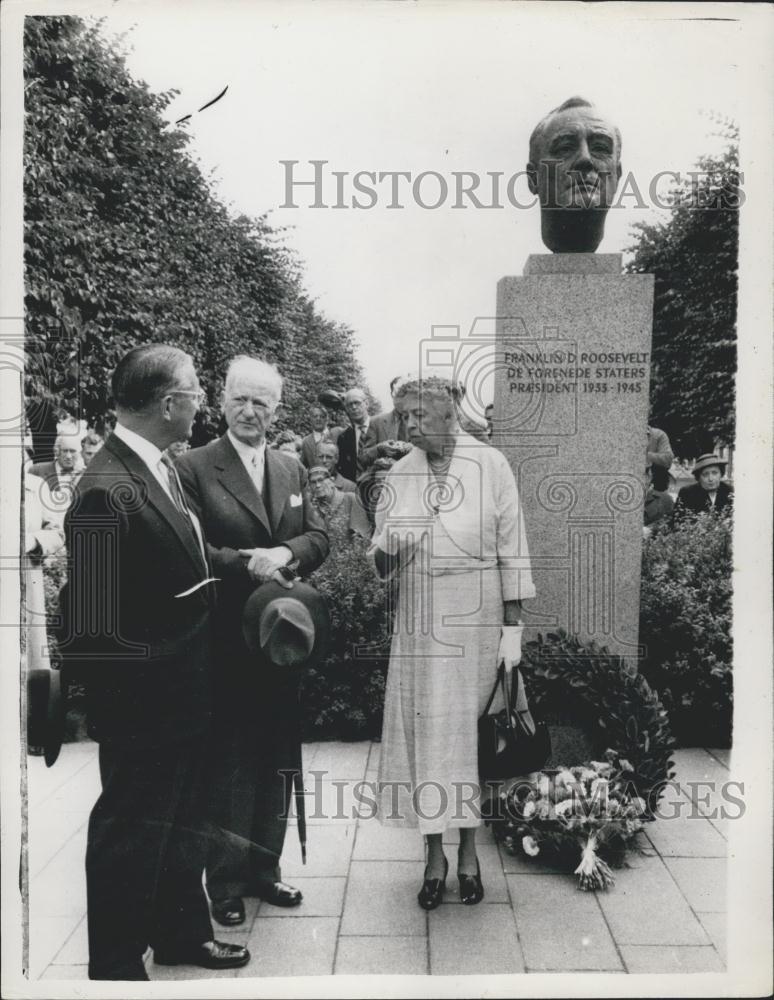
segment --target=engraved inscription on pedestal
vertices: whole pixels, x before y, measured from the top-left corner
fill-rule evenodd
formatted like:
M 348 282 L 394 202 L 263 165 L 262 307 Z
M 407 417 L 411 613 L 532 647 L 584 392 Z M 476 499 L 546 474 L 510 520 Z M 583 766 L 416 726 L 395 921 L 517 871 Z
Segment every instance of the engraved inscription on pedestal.
M 635 660 L 638 649 L 639 592 L 653 285 L 651 275 L 621 275 L 619 255 L 557 254 L 529 258 L 524 277 L 503 278 L 498 287 L 496 381 L 493 443 L 504 451 L 515 471 L 525 513 L 537 598 L 529 603 L 527 623 L 543 633 L 558 626 Z

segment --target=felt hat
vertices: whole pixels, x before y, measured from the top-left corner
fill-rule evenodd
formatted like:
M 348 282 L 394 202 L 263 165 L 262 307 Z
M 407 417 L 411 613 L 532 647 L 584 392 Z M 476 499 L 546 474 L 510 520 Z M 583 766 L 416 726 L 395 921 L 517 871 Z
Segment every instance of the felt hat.
M 59 671 L 46 668 L 37 668 L 27 671 L 27 736 L 28 746 L 43 747 L 45 763 L 49 768 L 55 763 L 59 755 L 64 734 L 65 720 L 65 701 L 61 687 L 61 676 Z
M 344 409 L 344 403 L 342 395 L 334 390 L 327 389 L 320 392 L 318 396 L 318 402 L 322 404 L 329 409 L 340 410 Z
M 722 471 L 726 469 L 727 462 L 715 455 L 709 453 L 700 456 L 696 461 L 692 469 L 692 473 L 696 478 L 703 469 L 714 466 L 719 467 Z
M 280 668 L 309 666 L 322 655 L 330 629 L 330 618 L 326 601 L 315 588 L 297 579 L 289 590 L 275 581 L 269 581 L 256 588 L 245 604 L 242 621 L 243 636 L 248 649 L 263 662 Z

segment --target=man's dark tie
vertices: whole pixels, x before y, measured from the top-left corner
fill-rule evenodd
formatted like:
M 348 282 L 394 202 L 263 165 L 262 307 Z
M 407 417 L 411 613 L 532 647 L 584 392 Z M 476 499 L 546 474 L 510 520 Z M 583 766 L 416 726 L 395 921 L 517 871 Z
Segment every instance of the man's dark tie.
M 163 454 L 161 460 L 166 469 L 171 495 L 174 503 L 178 511 L 184 518 L 194 539 L 196 548 L 200 555 L 204 559 L 201 549 L 199 538 L 193 523 L 190 511 L 181 488 L 176 470 L 172 461 L 167 454 Z
M 408 440 L 407 435 L 406 422 L 405 415 L 401 413 L 398 417 L 397 426 L 397 440 L 405 442 Z

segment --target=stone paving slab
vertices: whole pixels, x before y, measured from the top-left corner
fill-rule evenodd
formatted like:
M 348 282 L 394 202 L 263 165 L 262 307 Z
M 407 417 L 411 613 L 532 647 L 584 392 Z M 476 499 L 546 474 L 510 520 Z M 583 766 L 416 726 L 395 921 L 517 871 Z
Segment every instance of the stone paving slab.
M 648 825 L 646 833 L 649 841 L 662 857 L 692 857 L 725 858 L 727 851 L 727 842 L 715 826 L 705 817 L 688 812 L 673 819 L 664 819 Z
M 307 831 L 307 865 L 303 864 L 298 840 L 295 829 L 288 829 L 281 861 L 282 878 L 287 881 L 299 876 L 346 876 L 354 844 L 355 832 L 355 823 L 351 824 L 329 824 L 310 827 Z
M 34 925 L 34 933 L 30 933 L 29 962 L 29 974 L 31 979 L 39 978 L 71 935 L 83 918 L 84 913 L 65 916 L 37 916 Z
M 33 912 L 44 912 L 49 916 L 67 916 L 85 913 L 86 906 L 85 857 L 87 832 L 85 824 L 62 848 L 36 876 L 30 880 L 29 902 Z M 73 878 L 75 872 L 79 877 Z
M 724 913 L 705 913 L 701 912 L 697 914 L 698 918 L 708 935 L 723 964 L 727 965 L 727 915 Z
M 339 938 L 334 971 L 338 975 L 372 975 L 395 974 L 398 969 L 402 975 L 426 975 L 428 971 L 427 939 L 423 937 L 350 936 Z
M 417 904 L 416 895 L 421 885 L 424 869 L 424 861 L 352 861 L 340 930 L 341 935 L 411 935 L 424 936 L 426 932 L 426 914 Z
M 425 861 L 424 839 L 417 829 L 384 826 L 376 819 L 361 820 L 358 824 L 356 841 L 352 860 L 392 861 Z
M 338 974 L 389 973 L 458 975 L 508 970 L 492 967 L 492 962 L 511 963 L 514 971 L 565 971 L 588 969 L 658 972 L 720 971 L 726 959 L 725 848 L 728 820 L 708 818 L 711 809 L 724 804 L 717 790 L 704 800 L 687 787 L 676 793 L 687 806 L 682 818 L 647 825 L 648 856 L 628 855 L 629 866 L 616 872 L 616 886 L 598 894 L 578 892 L 574 876 L 559 873 L 535 860 L 510 855 L 496 845 L 489 828 L 479 830 L 478 845 L 486 896 L 480 907 L 459 906 L 456 873 L 457 831 L 448 831 L 443 841 L 451 865 L 444 905 L 427 915 L 415 904 L 424 869 L 422 838 L 417 831 L 383 827 L 374 819 L 312 819 L 308 831 L 309 864 L 302 866 L 295 822 L 289 828 L 282 861 L 283 877 L 303 889 L 305 900 L 300 909 L 283 910 L 246 898 L 247 921 L 241 928 L 215 928 L 219 938 L 249 944 L 255 957 L 239 978 L 302 974 Z M 87 978 L 84 862 L 88 811 L 100 792 L 95 743 L 66 745 L 56 766 L 47 770 L 41 758 L 29 758 L 30 839 L 31 975 L 51 981 Z M 375 780 L 381 746 L 375 743 L 305 744 L 304 761 L 307 772 L 312 768 L 328 771 L 333 779 L 348 778 L 344 810 L 355 803 L 349 791 L 359 779 Z M 729 781 L 729 752 L 697 749 L 675 752 L 676 770 L 680 780 Z M 156 967 L 149 952 L 146 966 L 152 980 L 233 978 L 235 969 L 217 974 L 190 966 Z M 323 812 L 336 805 L 336 788 L 329 777 L 319 789 Z
M 317 772 L 313 769 L 306 771 L 304 785 L 305 796 L 304 801 L 307 825 L 319 825 L 329 823 L 350 823 L 362 818 L 370 818 L 374 816 L 374 805 L 375 797 L 372 784 L 363 779 L 332 779 L 319 777 L 322 772 L 328 775 L 329 771 Z M 288 813 L 290 821 L 295 822 L 297 817 L 295 795 L 292 795 Z
M 665 858 L 665 863 L 691 907 L 697 912 L 726 912 L 727 905 L 726 862 L 724 858 L 687 858 Z
M 713 946 L 683 946 L 679 947 L 659 946 L 621 946 L 621 953 L 629 973 L 691 973 L 724 972 L 724 966 Z
M 484 906 L 441 906 L 428 914 L 430 972 L 436 975 L 478 975 L 519 973 L 524 971 L 524 962 L 512 910 L 507 903 Z
M 42 757 L 27 757 L 28 792 L 30 808 L 33 808 L 46 800 L 52 793 L 61 788 L 80 770 L 96 760 L 97 754 L 97 745 L 90 741 L 67 744 L 63 746 L 55 766 L 51 768 L 46 767 Z
M 619 946 L 631 944 L 652 945 L 706 945 L 710 941 L 661 858 L 650 858 L 641 867 L 629 869 L 618 875 L 614 889 L 598 893 L 598 900 L 614 938 Z
M 578 891 L 574 875 L 508 875 L 507 879 L 526 966 L 531 971 L 623 971 L 623 966 L 614 941 L 594 893 Z
M 288 918 L 272 917 L 265 919 L 257 919 L 247 943 L 253 958 L 250 964 L 236 972 L 240 979 L 270 976 L 332 975 L 339 919 L 334 917 L 294 917 Z
M 88 934 L 86 916 L 84 915 L 70 936 L 64 943 L 53 959 L 53 965 L 88 965 Z
M 731 775 L 727 766 L 706 750 L 699 748 L 688 748 L 678 751 L 676 757 L 679 762 L 678 776 L 682 777 L 681 789 L 683 793 L 694 805 L 696 810 L 707 817 L 724 837 L 728 838 L 728 815 L 737 815 L 740 807 L 727 800 L 722 791 L 727 782 L 736 782 L 737 776 Z M 741 798 L 741 793 L 737 786 L 733 786 L 726 793 Z
M 88 964 L 80 965 L 50 965 L 39 979 L 43 980 L 68 981 L 82 980 L 88 982 Z
M 720 748 L 718 749 L 708 749 L 705 751 L 717 760 L 730 771 L 731 765 L 731 748 Z

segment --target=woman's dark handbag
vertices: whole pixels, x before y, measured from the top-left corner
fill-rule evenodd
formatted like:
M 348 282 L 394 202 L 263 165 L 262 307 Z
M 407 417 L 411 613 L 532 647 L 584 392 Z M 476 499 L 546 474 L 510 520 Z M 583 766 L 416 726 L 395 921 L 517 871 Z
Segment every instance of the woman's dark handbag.
M 484 782 L 500 781 L 539 770 L 544 766 L 551 753 L 551 744 L 549 731 L 545 723 L 536 723 L 529 709 L 520 671 L 515 667 L 511 675 L 516 677 L 516 692 L 506 678 L 505 666 L 501 662 L 493 688 L 485 709 L 478 722 L 478 759 L 480 780 Z M 505 708 L 494 714 L 488 714 L 499 684 L 502 688 Z

